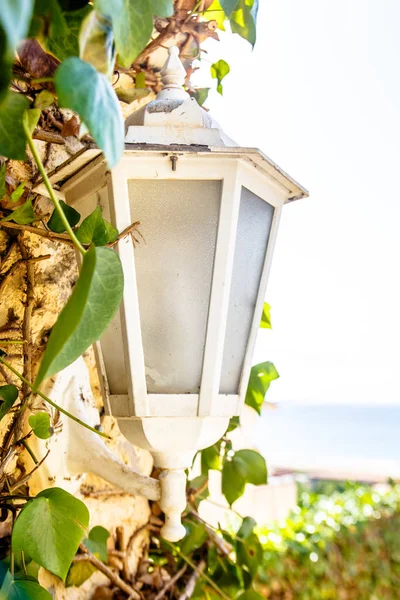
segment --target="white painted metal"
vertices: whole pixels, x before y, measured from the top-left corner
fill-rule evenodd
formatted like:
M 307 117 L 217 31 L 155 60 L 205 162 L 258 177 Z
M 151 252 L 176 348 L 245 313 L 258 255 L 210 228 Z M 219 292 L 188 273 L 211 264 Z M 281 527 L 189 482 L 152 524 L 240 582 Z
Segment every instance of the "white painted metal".
M 103 352 L 107 370 L 122 373 L 117 379 L 112 377 L 109 396 L 111 411 L 117 418 L 121 431 L 129 441 L 152 452 L 156 466 L 163 470 L 161 478 L 161 505 L 166 515 L 165 538 L 175 541 L 185 534 L 178 518 L 185 505 L 185 488 L 184 469 L 189 467 L 196 451 L 209 446 L 218 440 L 225 431 L 231 416 L 238 414 L 244 400 L 251 363 L 282 206 L 286 202 L 307 196 L 307 191 L 258 150 L 251 148 L 240 148 L 222 132 L 218 125 L 181 87 L 184 75 L 176 50 L 172 50 L 162 75 L 165 88 L 156 99 L 129 117 L 126 123 L 127 132 L 124 156 L 118 165 L 108 174 L 103 159 L 96 158 L 72 177 L 70 163 L 54 175 L 55 180 L 69 179 L 60 189 L 69 203 L 93 206 L 93 194 L 98 191 L 98 200 L 110 214 L 113 225 L 121 231 L 135 221 L 134 202 L 130 202 L 128 181 L 134 180 L 183 181 L 222 181 L 221 203 L 203 361 L 199 393 L 148 393 L 146 381 L 135 264 L 135 251 L 131 239 L 127 237 L 119 241 L 118 250 L 124 269 L 125 287 L 120 316 L 116 317 Z M 243 360 L 239 389 L 231 394 L 220 394 L 221 373 L 240 205 L 243 187 L 274 208 L 252 322 Z

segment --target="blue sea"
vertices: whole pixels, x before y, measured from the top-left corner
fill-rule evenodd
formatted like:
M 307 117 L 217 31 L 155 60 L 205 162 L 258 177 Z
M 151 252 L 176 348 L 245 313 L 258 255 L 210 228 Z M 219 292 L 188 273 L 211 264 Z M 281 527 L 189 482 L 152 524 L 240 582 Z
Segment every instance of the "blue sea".
M 358 479 L 385 480 L 389 477 L 400 478 L 400 406 L 386 405 L 371 406 L 355 405 L 313 405 L 281 404 L 274 408 L 266 407 L 263 411 L 262 418 L 258 420 L 256 432 L 256 444 L 272 467 L 305 471 L 322 475 Z

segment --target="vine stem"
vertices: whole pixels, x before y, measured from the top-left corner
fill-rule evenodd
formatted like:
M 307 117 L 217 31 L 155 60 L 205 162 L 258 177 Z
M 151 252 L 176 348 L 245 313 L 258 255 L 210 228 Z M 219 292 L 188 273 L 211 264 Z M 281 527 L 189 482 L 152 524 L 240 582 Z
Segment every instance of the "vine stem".
M 84 422 L 67 411 L 57 404 L 44 394 L 40 391 L 35 389 L 33 384 L 30 382 L 10 364 L 0 356 L 0 362 L 5 366 L 24 383 L 30 387 L 33 392 L 38 395 L 52 406 L 68 417 L 72 420 L 89 430 L 106 439 L 112 439 L 108 435 L 102 432 L 97 430 Z
M 198 568 L 195 563 L 194 563 L 173 544 L 163 539 L 163 543 L 167 545 L 179 555 L 194 571 L 198 572 Z M 214 581 L 203 572 L 199 573 L 200 577 L 205 579 L 210 586 L 214 588 L 214 589 L 223 600 L 231 600 L 231 598 L 226 595 Z
M 66 230 L 77 249 L 83 255 L 85 255 L 86 251 L 77 238 L 62 208 L 60 203 L 55 194 L 42 162 L 38 153 L 31 134 L 27 125 L 23 119 L 23 126 L 29 147 L 31 151 L 42 177 L 45 185 L 56 210 L 64 225 Z

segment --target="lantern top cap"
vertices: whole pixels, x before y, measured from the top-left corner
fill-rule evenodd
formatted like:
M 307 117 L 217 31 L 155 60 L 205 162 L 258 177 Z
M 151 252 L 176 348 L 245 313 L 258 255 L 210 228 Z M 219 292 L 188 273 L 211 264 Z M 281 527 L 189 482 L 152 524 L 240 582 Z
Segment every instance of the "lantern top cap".
M 161 71 L 161 80 L 163 84 L 163 89 L 157 94 L 157 99 L 172 99 L 172 98 L 184 100 L 188 99 L 189 95 L 183 88 L 186 76 L 186 71 L 179 57 L 179 50 L 177 46 L 171 46 L 168 50 L 168 58 Z

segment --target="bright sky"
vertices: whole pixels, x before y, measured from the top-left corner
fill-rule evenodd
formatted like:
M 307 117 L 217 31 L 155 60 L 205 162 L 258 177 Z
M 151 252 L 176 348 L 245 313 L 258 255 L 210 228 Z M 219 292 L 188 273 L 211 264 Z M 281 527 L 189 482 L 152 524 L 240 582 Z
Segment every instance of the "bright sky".
M 272 384 L 267 398 L 271 401 L 331 403 L 400 403 L 400 194 L 397 174 L 400 170 L 400 1 L 394 0 L 260 0 L 257 43 L 254 51 L 237 36 L 221 36 L 222 43 L 210 42 L 209 60 L 227 59 L 232 70 L 224 82 L 224 97 L 212 93 L 206 105 L 227 133 L 242 145 L 257 146 L 310 191 L 310 198 L 285 206 L 266 299 L 272 306 L 273 332 L 260 331 L 254 362 L 273 360 L 282 378 Z

